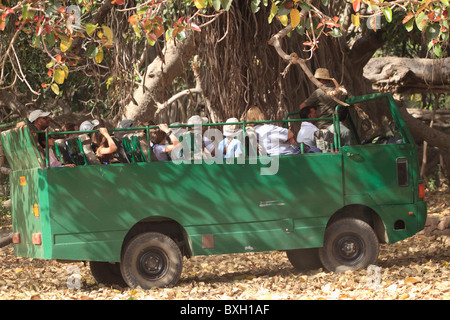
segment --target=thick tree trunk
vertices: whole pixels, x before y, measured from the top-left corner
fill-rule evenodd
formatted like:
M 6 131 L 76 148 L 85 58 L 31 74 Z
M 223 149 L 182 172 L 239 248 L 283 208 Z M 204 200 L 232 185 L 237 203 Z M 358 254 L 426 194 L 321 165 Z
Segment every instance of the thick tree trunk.
M 161 56 L 157 57 L 148 67 L 146 73 L 144 81 L 133 94 L 133 99 L 125 108 L 125 113 L 124 118 L 134 120 L 146 121 L 154 118 L 158 103 L 164 103 L 168 98 L 166 89 L 172 82 L 175 78 L 181 74 L 188 62 L 195 54 L 195 49 L 194 32 L 187 32 L 187 38 L 181 42 L 170 42 L 164 49 Z
M 390 57 L 384 57 L 380 58 L 374 58 L 370 60 L 364 68 L 364 76 L 372 82 L 374 90 L 395 93 L 446 93 L 450 92 L 450 58 L 440 59 L 430 59 Z
M 415 118 L 408 112 L 407 108 L 402 106 L 401 102 L 397 102 L 400 107 L 400 111 L 402 114 L 406 124 L 411 132 L 414 138 L 418 141 L 425 141 L 431 146 L 438 148 L 440 153 L 444 159 L 448 180 L 448 173 L 450 173 L 450 135 L 438 130 L 434 129 L 429 126 L 424 122 Z

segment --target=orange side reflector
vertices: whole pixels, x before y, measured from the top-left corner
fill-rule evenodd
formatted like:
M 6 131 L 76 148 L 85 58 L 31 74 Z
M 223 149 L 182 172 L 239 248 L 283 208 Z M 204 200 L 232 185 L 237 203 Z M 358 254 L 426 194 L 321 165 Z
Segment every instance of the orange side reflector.
M 12 242 L 15 244 L 19 244 L 20 242 L 20 233 L 18 232 L 16 232 L 12 234 Z
M 33 207 L 33 213 L 35 217 L 39 217 L 39 206 L 38 204 L 34 204 Z
M 424 199 L 425 197 L 425 184 L 420 184 L 418 185 L 419 189 L 419 199 Z
M 41 233 L 33 233 L 32 236 L 32 243 L 35 245 L 41 245 L 42 243 L 41 237 Z

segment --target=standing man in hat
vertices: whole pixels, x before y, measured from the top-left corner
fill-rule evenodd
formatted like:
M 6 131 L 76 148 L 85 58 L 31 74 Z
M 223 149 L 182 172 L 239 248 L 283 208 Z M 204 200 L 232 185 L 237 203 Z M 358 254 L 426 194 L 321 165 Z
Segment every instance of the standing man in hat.
M 326 92 L 319 88 L 317 88 L 300 106 L 300 110 L 306 107 L 317 107 L 318 116 L 322 118 L 324 117 L 328 118 L 333 116 L 334 109 L 337 104 L 338 103 L 329 96 L 328 96 Z M 335 88 L 332 79 L 329 74 L 328 70 L 324 68 L 318 68 L 313 76 L 317 79 L 326 87 Z M 335 97 L 342 100 L 342 93 Z

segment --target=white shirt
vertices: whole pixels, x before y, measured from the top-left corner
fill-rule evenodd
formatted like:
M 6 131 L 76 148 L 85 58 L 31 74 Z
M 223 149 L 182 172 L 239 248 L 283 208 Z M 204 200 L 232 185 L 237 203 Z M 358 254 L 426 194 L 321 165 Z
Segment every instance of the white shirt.
M 341 144 L 342 146 L 351 145 L 351 133 L 349 129 L 343 124 L 340 122 L 339 121 L 340 127 Z M 327 130 L 328 130 L 332 133 L 335 134 L 334 128 L 333 124 L 329 126 L 328 125 Z
M 319 130 L 315 125 L 309 122 L 302 122 L 300 131 L 299 132 L 297 136 L 297 142 L 299 143 L 303 143 L 310 147 L 316 147 L 314 133 Z
M 268 155 L 276 155 L 297 154 L 298 152 L 293 149 L 291 145 L 288 141 L 288 129 L 273 125 L 269 124 L 261 125 L 255 127 L 255 131 L 258 137 L 258 141 Z

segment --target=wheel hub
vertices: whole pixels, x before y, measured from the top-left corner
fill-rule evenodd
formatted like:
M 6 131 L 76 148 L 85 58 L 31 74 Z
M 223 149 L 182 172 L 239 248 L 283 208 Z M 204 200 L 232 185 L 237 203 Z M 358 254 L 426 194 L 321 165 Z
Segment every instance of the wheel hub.
M 352 242 L 347 241 L 347 242 L 344 243 L 342 248 L 341 249 L 343 253 L 347 256 L 354 254 L 356 250 L 355 248 L 355 244 Z
M 149 251 L 141 255 L 139 262 L 139 268 L 142 274 L 147 278 L 153 279 L 159 277 L 164 273 L 167 268 L 167 264 L 166 261 L 161 253 L 157 251 Z
M 351 235 L 347 235 L 339 239 L 335 244 L 335 252 L 339 258 L 344 262 L 353 262 L 361 258 L 364 251 L 364 247 L 359 239 Z

